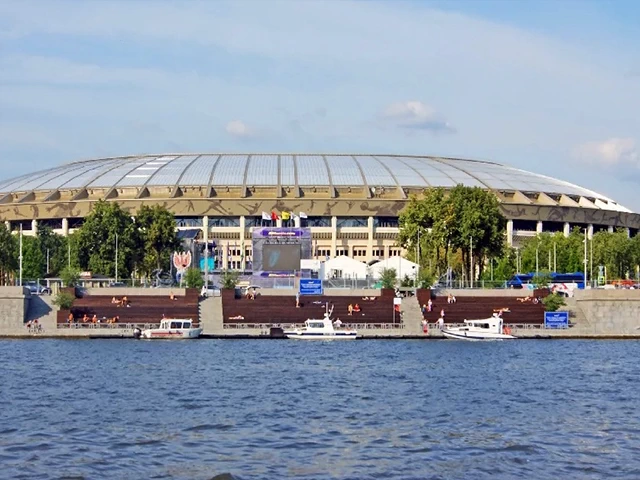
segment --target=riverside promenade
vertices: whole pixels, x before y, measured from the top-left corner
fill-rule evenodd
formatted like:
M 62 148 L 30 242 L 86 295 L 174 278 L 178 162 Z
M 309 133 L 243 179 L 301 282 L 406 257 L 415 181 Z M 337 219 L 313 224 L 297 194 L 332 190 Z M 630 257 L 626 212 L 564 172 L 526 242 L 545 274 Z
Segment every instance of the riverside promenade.
M 546 329 L 540 324 L 518 324 L 516 319 L 511 325 L 513 334 L 521 339 L 640 339 L 640 290 L 585 290 L 576 292 L 575 297 L 567 299 L 567 306 L 562 309 L 570 311 L 572 328 L 559 330 Z M 17 287 L 0 287 L 0 338 L 132 338 L 134 325 L 124 321 L 118 325 L 85 326 L 74 328 L 59 325 L 57 308 L 53 306 L 51 297 L 31 295 L 28 290 Z M 360 339 L 443 339 L 442 335 L 434 323 L 430 322 L 427 335 L 422 330 L 422 315 L 417 296 L 403 298 L 402 308 L 402 322 L 380 326 L 361 324 L 357 326 Z M 246 326 L 224 323 L 222 297 L 211 297 L 199 301 L 199 321 L 203 328 L 203 338 L 224 338 L 228 339 L 251 338 L 270 338 L 270 324 Z M 439 298 L 445 298 L 450 292 L 459 299 L 472 297 L 478 300 L 485 296 L 499 295 L 505 298 L 522 297 L 526 292 L 509 290 L 442 290 L 434 293 Z M 337 290 L 329 293 L 333 296 L 367 296 L 380 291 L 368 290 Z M 263 289 L 260 295 L 280 297 L 290 300 L 296 291 Z M 149 295 L 149 289 L 127 289 L 126 293 L 134 302 L 137 295 Z M 38 319 L 38 329 L 28 329 L 25 323 Z M 102 289 L 101 295 L 120 294 L 114 289 Z

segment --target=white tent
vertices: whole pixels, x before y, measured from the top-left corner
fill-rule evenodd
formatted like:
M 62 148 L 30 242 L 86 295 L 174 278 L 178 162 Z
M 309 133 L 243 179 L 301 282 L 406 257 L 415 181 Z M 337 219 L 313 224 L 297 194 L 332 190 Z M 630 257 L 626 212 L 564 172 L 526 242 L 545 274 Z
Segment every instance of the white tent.
M 324 271 L 325 279 L 339 278 L 350 279 L 366 279 L 368 268 L 366 264 L 357 260 L 351 258 L 347 256 L 339 256 L 325 262 L 324 267 Z
M 379 279 L 381 275 L 382 270 L 387 269 L 395 269 L 397 277 L 401 281 L 406 275 L 411 279 L 415 279 L 415 277 L 418 272 L 418 266 L 417 264 L 399 256 L 395 256 L 376 263 L 371 266 L 371 273 L 374 279 Z

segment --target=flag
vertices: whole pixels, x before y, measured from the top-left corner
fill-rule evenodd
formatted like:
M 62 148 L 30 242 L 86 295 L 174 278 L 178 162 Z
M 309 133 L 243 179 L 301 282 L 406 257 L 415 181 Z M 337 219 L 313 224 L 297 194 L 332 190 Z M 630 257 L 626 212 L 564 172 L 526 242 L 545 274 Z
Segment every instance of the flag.
M 262 214 L 262 220 L 271 220 L 271 215 L 270 217 L 269 213 L 263 211 Z
M 278 220 L 278 214 L 274 211 L 272 211 L 271 214 L 271 220 L 274 221 Z
M 301 211 L 299 216 L 301 217 L 299 218 L 304 218 L 304 219 L 308 218 L 306 213 Z
M 288 221 L 291 217 L 291 213 L 287 211 L 283 211 L 282 214 L 282 220 Z

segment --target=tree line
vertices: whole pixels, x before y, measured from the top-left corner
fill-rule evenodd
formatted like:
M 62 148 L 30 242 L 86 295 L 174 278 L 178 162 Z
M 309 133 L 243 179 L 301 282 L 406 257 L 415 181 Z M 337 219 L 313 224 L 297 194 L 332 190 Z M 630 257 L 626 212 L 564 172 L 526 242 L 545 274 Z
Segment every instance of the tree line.
M 162 206 L 142 206 L 134 217 L 114 202 L 98 201 L 81 227 L 66 237 L 57 234 L 49 227 L 45 225 L 39 227 L 35 236 L 23 236 L 23 279 L 52 278 L 63 276 L 65 270 L 86 271 L 114 278 L 116 271 L 116 239 L 118 253 L 117 257 L 118 277 L 130 279 L 133 273 L 137 278 L 148 277 L 157 269 L 169 270 L 172 252 L 180 247 L 173 214 Z M 4 284 L 11 284 L 19 269 L 19 238 L 1 224 L 0 229 L 0 281 Z
M 567 237 L 562 233 L 542 233 L 524 240 L 518 248 L 509 247 L 506 241 L 506 219 L 501 211 L 498 200 L 492 193 L 477 187 L 466 187 L 459 185 L 448 192 L 441 188 L 428 189 L 422 197 L 413 196 L 400 214 L 398 244 L 406 250 L 409 259 L 420 264 L 420 282 L 428 286 L 436 279 L 442 278 L 448 267 L 452 268 L 454 278 L 468 281 L 471 270 L 471 255 L 473 255 L 474 280 L 492 281 L 499 283 L 508 280 L 517 272 L 523 273 L 536 272 L 536 258 L 538 272 L 584 272 L 584 231 L 576 227 Z M 599 265 L 606 267 L 607 279 L 637 278 L 640 261 L 640 234 L 630 239 L 623 228 L 614 232 L 600 231 L 587 241 L 587 270 L 590 278 L 593 263 L 593 275 L 597 277 Z

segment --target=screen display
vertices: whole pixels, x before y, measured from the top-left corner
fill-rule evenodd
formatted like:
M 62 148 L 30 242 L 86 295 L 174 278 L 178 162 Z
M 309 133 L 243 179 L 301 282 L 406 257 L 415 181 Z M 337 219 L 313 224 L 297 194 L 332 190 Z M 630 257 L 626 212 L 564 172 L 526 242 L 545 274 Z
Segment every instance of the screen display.
M 301 256 L 301 245 L 283 245 L 265 244 L 263 247 L 263 271 L 289 271 L 300 270 Z

